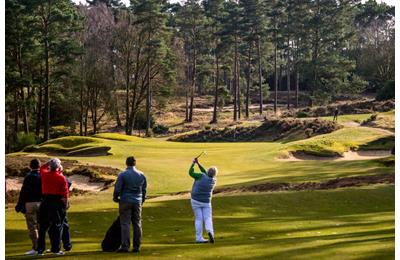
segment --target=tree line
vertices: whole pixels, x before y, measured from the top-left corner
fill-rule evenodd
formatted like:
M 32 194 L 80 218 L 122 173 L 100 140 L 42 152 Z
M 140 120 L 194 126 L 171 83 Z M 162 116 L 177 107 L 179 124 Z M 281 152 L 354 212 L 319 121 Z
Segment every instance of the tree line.
M 132 0 L 130 6 L 125 6 L 118 0 L 88 0 L 86 5 L 76 5 L 69 0 L 6 0 L 6 128 L 10 142 L 18 140 L 18 133 L 32 134 L 44 141 L 50 138 L 52 126 L 61 125 L 79 126 L 79 135 L 96 134 L 105 116 L 112 116 L 118 126 L 130 135 L 134 129 L 145 129 L 147 135 L 151 134 L 154 107 L 163 105 L 169 97 L 181 96 L 186 98 L 185 122 L 193 122 L 194 96 L 213 95 L 213 113 L 209 123 L 218 123 L 220 107 L 227 103 L 233 105 L 233 120 L 249 117 L 251 104 L 257 104 L 259 114 L 263 113 L 270 90 L 274 95 L 273 110 L 277 111 L 279 93 L 286 92 L 288 109 L 299 106 L 299 90 L 307 91 L 308 105 L 327 103 L 336 97 L 383 89 L 387 82 L 394 80 L 394 7 L 371 0 L 364 3 L 354 0 L 227 0 L 187 0 L 182 4 L 159 0 Z

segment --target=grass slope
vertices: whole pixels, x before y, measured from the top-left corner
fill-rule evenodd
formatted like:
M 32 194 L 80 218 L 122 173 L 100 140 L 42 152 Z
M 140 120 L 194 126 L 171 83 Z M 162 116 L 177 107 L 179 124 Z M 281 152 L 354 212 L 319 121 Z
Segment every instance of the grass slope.
M 233 259 L 355 259 L 394 259 L 394 185 L 379 185 L 356 189 L 343 189 L 327 191 L 244 194 L 228 196 L 218 196 L 213 199 L 213 208 L 216 244 L 197 245 L 193 243 L 194 237 L 193 216 L 188 199 L 146 202 L 143 211 L 143 223 L 144 235 L 141 256 L 145 259 Z M 117 204 L 111 202 L 111 195 L 103 194 L 94 196 L 75 198 L 69 212 L 73 243 L 73 251 L 67 254 L 67 259 L 103 259 L 107 258 L 122 259 L 128 256 L 115 253 L 100 253 L 100 244 L 107 229 L 117 215 Z M 15 213 L 13 209 L 6 209 L 6 255 L 8 259 L 18 258 L 30 245 L 23 216 Z
M 357 140 L 362 143 L 383 135 L 378 130 L 366 128 L 358 128 L 360 132 L 351 132 L 355 130 L 343 129 L 330 134 L 288 144 L 262 142 L 246 143 L 189 143 L 167 142 L 163 139 L 152 138 L 148 139 L 133 137 L 125 137 L 125 141 L 118 141 L 124 138 L 124 135 L 114 134 L 104 134 L 97 136 L 103 138 L 92 138 L 97 141 L 89 143 L 98 146 L 108 146 L 112 155 L 107 156 L 81 157 L 68 156 L 67 159 L 74 159 L 84 163 L 123 169 L 127 155 L 134 155 L 137 160 L 138 168 L 144 171 L 148 179 L 150 195 L 154 195 L 189 190 L 192 180 L 186 176 L 192 159 L 202 151 L 207 150 L 207 154 L 200 159 L 206 168 L 214 164 L 219 168 L 218 185 L 225 186 L 237 184 L 244 185 L 262 182 L 295 182 L 318 181 L 341 177 L 369 174 L 389 173 L 394 171 L 392 167 L 387 167 L 375 161 L 317 162 L 308 161 L 302 162 L 280 162 L 275 159 L 284 149 L 296 149 L 315 148 L 309 144 L 321 145 L 320 139 L 324 140 L 324 136 L 339 143 L 343 141 L 350 142 Z M 346 138 L 345 131 L 350 131 Z
M 364 150 L 369 148 L 365 144 L 373 142 L 379 139 L 387 137 L 391 135 L 378 129 L 374 129 L 365 127 L 351 127 L 349 128 L 344 128 L 329 134 L 322 135 L 292 143 L 287 148 L 288 151 L 300 151 L 309 154 L 323 156 L 330 156 L 341 155 L 345 152 L 351 149 L 356 149 L 363 145 Z M 387 143 L 387 145 L 381 145 L 380 148 L 385 149 L 391 149 L 391 143 Z

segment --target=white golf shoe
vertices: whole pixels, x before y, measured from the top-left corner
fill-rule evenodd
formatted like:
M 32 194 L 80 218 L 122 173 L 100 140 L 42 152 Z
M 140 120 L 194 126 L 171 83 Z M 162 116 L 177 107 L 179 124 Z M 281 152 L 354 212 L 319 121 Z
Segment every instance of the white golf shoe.
M 32 249 L 32 250 L 25 252 L 25 256 L 26 255 L 32 256 L 37 255 L 38 252 L 36 250 Z

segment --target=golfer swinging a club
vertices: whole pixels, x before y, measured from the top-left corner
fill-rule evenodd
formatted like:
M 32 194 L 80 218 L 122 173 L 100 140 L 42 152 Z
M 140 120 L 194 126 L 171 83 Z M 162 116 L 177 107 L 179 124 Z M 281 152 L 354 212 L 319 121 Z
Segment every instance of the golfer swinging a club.
M 216 167 L 211 167 L 206 171 L 204 167 L 199 163 L 198 159 L 204 152 L 194 159 L 191 166 L 189 170 L 189 175 L 195 179 L 192 189 L 191 194 L 191 203 L 195 218 L 196 243 L 207 243 L 208 241 L 202 237 L 203 231 L 203 221 L 206 230 L 208 234 L 210 243 L 214 243 L 214 233 L 212 219 L 212 210 L 211 203 L 212 193 L 216 183 L 216 176 L 218 171 Z M 196 173 L 194 170 L 195 164 L 197 164 L 201 172 L 202 173 Z

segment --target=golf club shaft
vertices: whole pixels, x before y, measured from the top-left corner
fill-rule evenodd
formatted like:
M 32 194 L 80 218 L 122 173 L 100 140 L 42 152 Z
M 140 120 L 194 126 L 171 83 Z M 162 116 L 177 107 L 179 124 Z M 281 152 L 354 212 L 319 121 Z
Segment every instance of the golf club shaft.
M 204 151 L 200 153 L 196 158 L 197 159 L 201 157 L 205 152 Z

